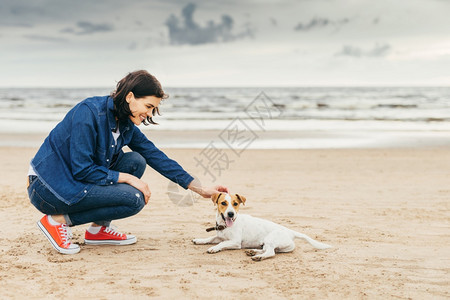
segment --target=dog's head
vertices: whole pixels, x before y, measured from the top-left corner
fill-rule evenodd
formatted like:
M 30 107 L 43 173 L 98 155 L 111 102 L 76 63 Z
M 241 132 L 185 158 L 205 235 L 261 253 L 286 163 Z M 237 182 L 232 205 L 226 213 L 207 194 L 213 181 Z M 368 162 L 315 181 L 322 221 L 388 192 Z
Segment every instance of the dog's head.
M 231 227 L 236 219 L 237 213 L 238 213 L 240 204 L 245 205 L 246 197 L 237 194 L 231 195 L 225 193 L 217 193 L 219 194 L 214 194 L 211 198 L 213 202 L 217 207 L 218 212 L 226 223 L 226 227 Z

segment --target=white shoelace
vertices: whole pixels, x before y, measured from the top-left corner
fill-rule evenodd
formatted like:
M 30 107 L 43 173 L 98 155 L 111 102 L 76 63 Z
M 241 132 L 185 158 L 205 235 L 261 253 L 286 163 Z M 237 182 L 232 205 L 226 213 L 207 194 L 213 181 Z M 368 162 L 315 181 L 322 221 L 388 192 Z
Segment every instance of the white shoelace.
M 69 227 L 65 224 L 61 224 L 61 227 L 59 228 L 61 237 L 63 242 L 63 245 L 66 246 L 71 244 L 71 243 L 70 239 L 73 237 L 72 232 L 70 227 Z
M 121 232 L 117 231 L 118 230 L 114 227 L 110 226 L 108 227 L 106 227 L 104 231 L 107 233 L 114 235 L 120 236 L 124 235 Z

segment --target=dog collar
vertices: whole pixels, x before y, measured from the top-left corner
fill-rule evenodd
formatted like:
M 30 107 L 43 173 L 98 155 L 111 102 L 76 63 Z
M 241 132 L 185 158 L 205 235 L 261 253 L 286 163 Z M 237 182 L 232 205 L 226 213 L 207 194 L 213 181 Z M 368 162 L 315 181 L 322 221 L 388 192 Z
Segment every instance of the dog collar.
M 225 225 L 219 225 L 216 221 L 216 226 L 214 227 L 207 228 L 206 231 L 209 232 L 214 230 L 221 231 L 227 228 L 227 226 Z

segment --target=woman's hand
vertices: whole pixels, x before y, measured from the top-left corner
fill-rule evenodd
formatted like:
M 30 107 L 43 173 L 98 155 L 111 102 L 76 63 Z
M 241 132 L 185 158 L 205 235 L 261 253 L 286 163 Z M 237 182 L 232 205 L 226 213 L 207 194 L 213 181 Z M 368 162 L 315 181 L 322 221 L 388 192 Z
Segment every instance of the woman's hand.
M 229 189 L 225 186 L 219 185 L 212 187 L 202 187 L 198 180 L 194 179 L 188 186 L 188 189 L 192 190 L 200 195 L 205 198 L 211 198 L 211 196 L 218 193 L 223 192 L 229 193 Z
M 210 198 L 215 194 L 222 192 L 229 193 L 229 191 L 227 187 L 221 185 L 217 185 L 217 186 L 206 188 L 203 189 L 203 194 L 200 194 L 205 198 Z
M 146 183 L 137 177 L 127 173 L 119 173 L 119 176 L 118 183 L 126 183 L 134 187 L 143 193 L 144 197 L 145 204 L 147 204 L 151 196 L 151 192 L 147 183 Z

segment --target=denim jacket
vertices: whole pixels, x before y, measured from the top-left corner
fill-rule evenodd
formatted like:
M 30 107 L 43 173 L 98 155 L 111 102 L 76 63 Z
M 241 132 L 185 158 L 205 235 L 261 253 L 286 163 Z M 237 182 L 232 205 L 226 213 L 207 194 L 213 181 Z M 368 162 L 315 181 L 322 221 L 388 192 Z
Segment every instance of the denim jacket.
M 193 179 L 178 163 L 168 157 L 161 151 L 129 120 L 119 124 L 121 134 L 116 146 L 112 133 L 116 126 L 116 121 L 113 112 L 114 106 L 112 97 L 108 96 L 87 98 L 69 111 L 65 117 L 50 133 L 31 162 L 33 169 L 47 188 L 66 204 L 71 205 L 81 201 L 94 185 L 106 185 L 117 184 L 119 172 L 109 169 L 113 156 L 121 154 L 121 148 L 127 145 L 130 149 L 139 153 L 146 159 L 147 164 L 164 176 L 186 189 L 189 184 Z

